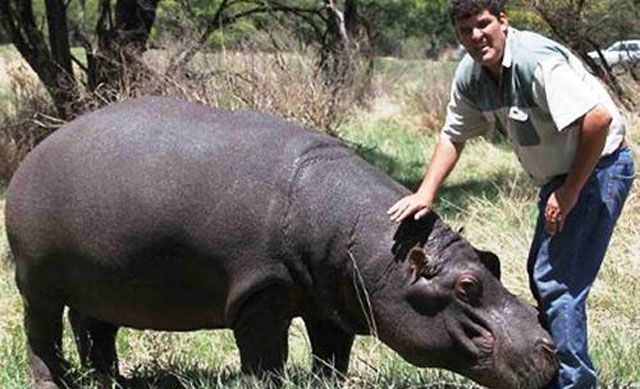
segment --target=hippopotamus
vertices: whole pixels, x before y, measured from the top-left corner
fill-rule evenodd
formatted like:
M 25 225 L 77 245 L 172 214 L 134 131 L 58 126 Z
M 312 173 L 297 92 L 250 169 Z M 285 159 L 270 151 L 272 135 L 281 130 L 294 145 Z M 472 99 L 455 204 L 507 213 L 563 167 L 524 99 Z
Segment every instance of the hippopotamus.
M 70 385 L 61 345 L 63 310 L 67 306 L 81 361 L 107 377 L 119 376 L 115 340 L 119 327 L 173 331 L 232 328 L 240 355 L 242 371 L 250 374 L 281 373 L 287 358 L 287 331 L 293 317 L 301 317 L 308 333 L 316 371 L 346 373 L 355 335 L 374 335 L 412 365 L 449 369 L 493 388 L 537 388 L 546 384 L 557 371 L 554 344 L 537 319 L 537 310 L 502 287 L 499 260 L 493 253 L 477 249 L 433 212 L 421 219 L 396 223 L 390 220 L 385 210 L 409 191 L 351 151 L 340 140 L 265 114 L 226 111 L 164 97 L 147 97 L 115 104 L 77 118 L 49 136 L 28 155 L 15 174 L 6 192 L 6 232 L 15 263 L 17 285 L 24 302 L 24 321 L 31 371 L 36 386 L 51 387 Z

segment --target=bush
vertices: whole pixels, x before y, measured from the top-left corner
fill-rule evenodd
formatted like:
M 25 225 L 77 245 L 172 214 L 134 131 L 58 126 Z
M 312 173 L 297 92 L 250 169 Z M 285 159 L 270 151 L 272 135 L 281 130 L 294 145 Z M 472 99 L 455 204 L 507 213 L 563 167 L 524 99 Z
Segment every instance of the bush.
M 449 99 L 451 82 L 455 68 L 452 64 L 431 62 L 429 67 L 425 68 L 417 86 L 408 87 L 404 92 L 406 98 L 402 99 L 408 103 L 410 112 L 416 112 L 418 117 L 418 127 L 422 130 L 427 132 L 440 130 L 443 124 Z
M 8 101 L 6 109 L 7 114 L 0 123 L 0 185 L 7 183 L 20 162 L 33 147 L 55 130 L 56 126 L 62 124 L 55 117 L 54 109 L 48 95 L 40 85 L 38 79 L 22 64 L 7 67 L 7 74 L 10 81 Z
M 186 65 L 175 69 L 170 67 L 180 49 L 166 44 L 164 49 L 148 51 L 142 59 L 122 65 L 124 70 L 122 79 L 112 87 L 102 86 L 91 92 L 80 88 L 74 94 L 79 97 L 73 103 L 73 114 L 79 115 L 109 104 L 145 95 L 163 95 L 231 110 L 255 110 L 280 116 L 298 123 L 334 134 L 335 129 L 356 99 L 365 78 L 355 74 L 361 72 L 359 67 L 354 68 L 348 79 L 333 83 L 317 67 L 317 54 L 311 50 L 293 49 L 278 53 L 266 53 L 248 49 L 229 52 L 202 52 Z M 0 181 L 8 182 L 18 164 L 31 149 L 65 122 L 57 118 L 51 102 L 36 77 L 21 64 L 13 67 L 9 74 L 12 92 L 7 96 L 8 116 L 1 122 L 0 135 Z

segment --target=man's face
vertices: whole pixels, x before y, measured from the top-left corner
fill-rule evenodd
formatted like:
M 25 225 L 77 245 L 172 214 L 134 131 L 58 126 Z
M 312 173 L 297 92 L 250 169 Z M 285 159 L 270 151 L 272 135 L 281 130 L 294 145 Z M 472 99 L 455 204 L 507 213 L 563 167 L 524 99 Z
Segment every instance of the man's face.
M 508 23 L 506 14 L 502 13 L 497 17 L 490 13 L 490 11 L 485 9 L 482 12 L 464 19 L 457 19 L 455 22 L 455 29 L 457 38 L 474 60 L 480 63 L 495 74 L 499 74 L 501 69 L 501 64 L 505 46 Z

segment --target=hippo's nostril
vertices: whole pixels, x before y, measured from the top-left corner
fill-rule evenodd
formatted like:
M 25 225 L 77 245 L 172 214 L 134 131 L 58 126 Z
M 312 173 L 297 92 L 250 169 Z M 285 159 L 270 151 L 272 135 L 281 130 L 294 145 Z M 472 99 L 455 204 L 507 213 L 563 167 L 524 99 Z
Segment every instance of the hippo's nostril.
M 557 349 L 554 343 L 550 340 L 546 338 L 539 338 L 536 342 L 536 348 L 540 350 L 544 353 L 550 357 L 555 357 L 556 353 L 557 353 Z

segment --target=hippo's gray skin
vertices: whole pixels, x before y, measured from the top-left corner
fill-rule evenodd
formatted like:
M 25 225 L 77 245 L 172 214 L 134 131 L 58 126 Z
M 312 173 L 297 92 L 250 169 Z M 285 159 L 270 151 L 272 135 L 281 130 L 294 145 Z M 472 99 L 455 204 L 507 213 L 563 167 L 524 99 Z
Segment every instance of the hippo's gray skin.
M 26 330 L 31 368 L 37 386 L 68 385 L 60 345 L 63 307 L 68 305 L 81 359 L 105 375 L 117 375 L 117 359 L 114 341 L 118 327 L 179 331 L 213 328 L 233 328 L 244 372 L 281 371 L 287 357 L 287 331 L 292 317 L 301 316 L 306 324 L 317 370 L 329 363 L 345 374 L 354 335 L 373 333 L 413 365 L 447 368 L 493 388 L 540 387 L 552 377 L 556 368 L 553 345 L 537 320 L 536 311 L 503 288 L 498 278 L 499 264 L 495 255 L 474 250 L 466 240 L 449 229 L 435 214 L 399 225 L 390 221 L 385 211 L 408 191 L 332 138 L 263 114 L 223 112 L 195 104 L 153 97 L 115 105 L 78 118 L 42 142 L 21 165 L 7 190 L 6 217 L 8 237 L 16 265 L 16 281 L 24 300 Z

